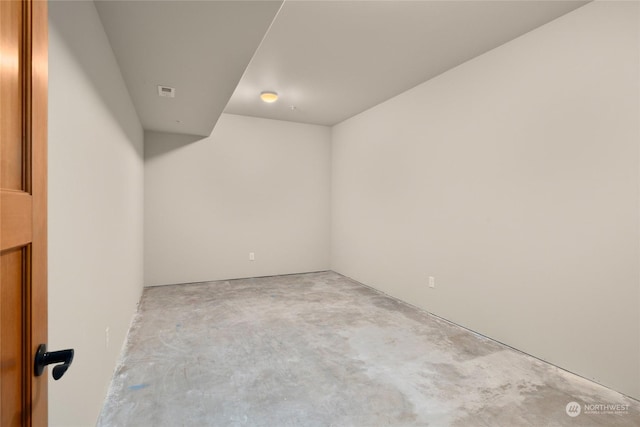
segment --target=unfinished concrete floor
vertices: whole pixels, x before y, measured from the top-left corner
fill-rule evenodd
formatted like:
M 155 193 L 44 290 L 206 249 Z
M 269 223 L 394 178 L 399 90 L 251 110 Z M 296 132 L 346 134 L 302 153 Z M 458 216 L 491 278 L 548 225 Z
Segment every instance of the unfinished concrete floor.
M 99 421 L 98 426 L 386 426 L 640 426 L 640 406 L 639 402 L 444 321 L 333 272 L 318 273 L 149 288 L 145 290 Z M 583 413 L 573 418 L 566 414 L 566 406 L 574 401 L 580 404 L 617 404 L 621 414 Z

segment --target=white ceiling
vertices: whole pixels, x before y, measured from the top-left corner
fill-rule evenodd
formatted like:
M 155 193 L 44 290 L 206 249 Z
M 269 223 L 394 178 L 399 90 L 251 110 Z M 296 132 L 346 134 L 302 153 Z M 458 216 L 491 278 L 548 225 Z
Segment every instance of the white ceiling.
M 333 125 L 382 102 L 470 59 L 513 39 L 586 3 L 573 1 L 286 1 L 224 111 L 229 113 L 325 125 Z M 275 103 L 267 104 L 258 99 L 262 90 L 277 91 L 281 98 Z
M 147 130 L 209 136 L 249 62 L 281 5 L 282 1 L 94 1 L 143 127 Z M 157 85 L 176 87 L 176 95 L 174 99 L 158 97 Z
M 216 0 L 194 1 L 175 0 L 119 1 L 95 1 L 96 5 L 144 130 L 209 136 L 222 112 L 316 124 L 333 125 L 583 5 L 586 1 L 530 1 L 522 0 L 500 1 L 398 1 L 303 1 L 299 0 L 275 1 Z M 281 97 L 275 104 L 265 104 L 258 99 L 262 90 L 276 90 Z M 157 95 L 157 85 L 176 87 L 176 98 L 162 98 Z

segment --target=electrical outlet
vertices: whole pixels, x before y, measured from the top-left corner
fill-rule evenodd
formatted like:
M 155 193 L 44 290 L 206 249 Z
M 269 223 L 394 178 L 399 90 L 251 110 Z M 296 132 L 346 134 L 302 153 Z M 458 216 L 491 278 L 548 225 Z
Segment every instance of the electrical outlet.
M 431 288 L 435 288 L 435 277 L 431 276 L 429 276 L 428 281 L 428 286 Z
M 249 260 L 251 261 L 255 261 L 255 254 L 254 252 L 250 252 L 249 255 Z
M 109 345 L 110 335 L 110 329 L 108 326 L 105 330 L 105 346 L 108 350 Z

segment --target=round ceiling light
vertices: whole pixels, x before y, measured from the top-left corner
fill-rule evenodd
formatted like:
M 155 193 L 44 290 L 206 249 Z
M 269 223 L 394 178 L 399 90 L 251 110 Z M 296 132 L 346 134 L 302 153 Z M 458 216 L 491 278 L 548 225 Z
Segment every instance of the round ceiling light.
M 260 97 L 264 102 L 271 103 L 275 102 L 278 98 L 278 94 L 276 92 L 268 91 L 263 91 L 260 95 Z

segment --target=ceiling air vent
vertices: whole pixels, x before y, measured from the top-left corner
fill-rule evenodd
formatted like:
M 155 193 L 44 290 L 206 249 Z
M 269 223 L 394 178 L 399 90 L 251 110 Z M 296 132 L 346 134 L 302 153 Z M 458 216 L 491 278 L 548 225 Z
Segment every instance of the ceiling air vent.
M 158 85 L 158 95 L 161 97 L 175 98 L 175 88 L 164 86 Z

